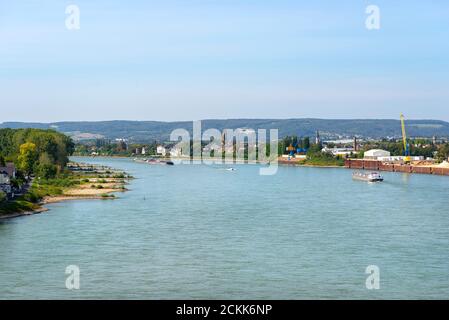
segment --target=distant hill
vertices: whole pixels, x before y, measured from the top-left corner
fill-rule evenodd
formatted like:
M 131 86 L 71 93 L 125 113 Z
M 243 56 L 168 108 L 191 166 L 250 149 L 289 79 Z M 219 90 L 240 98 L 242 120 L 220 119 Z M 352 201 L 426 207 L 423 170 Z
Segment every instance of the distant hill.
M 202 120 L 202 129 L 215 128 L 219 130 L 240 128 L 265 129 L 279 129 L 279 138 L 288 135 L 308 136 L 314 137 L 318 129 L 321 136 L 329 138 L 350 137 L 357 136 L 367 138 L 401 137 L 401 129 L 399 120 L 369 119 L 336 120 L 326 119 L 304 119 L 239 119 L 217 120 Z M 24 128 L 29 127 L 43 129 L 51 128 L 72 136 L 75 140 L 96 139 L 104 137 L 109 139 L 124 138 L 136 142 L 146 142 L 155 140 L 162 141 L 167 141 L 171 132 L 175 129 L 182 128 L 192 131 L 192 122 L 129 121 L 120 121 L 77 122 L 35 123 L 7 122 L 0 124 L 0 128 Z M 449 137 L 449 122 L 434 120 L 408 120 L 406 123 L 408 135 L 415 137 Z

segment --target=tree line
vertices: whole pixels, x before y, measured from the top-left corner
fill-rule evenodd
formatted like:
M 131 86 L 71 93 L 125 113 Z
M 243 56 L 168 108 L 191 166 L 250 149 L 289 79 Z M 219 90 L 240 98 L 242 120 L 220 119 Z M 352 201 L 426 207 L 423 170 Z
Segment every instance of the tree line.
M 74 144 L 68 136 L 53 130 L 29 129 L 0 129 L 0 163 L 13 162 L 18 170 L 19 177 L 23 177 L 35 175 L 46 179 L 53 178 L 64 169 L 69 160 L 68 157 L 74 152 Z

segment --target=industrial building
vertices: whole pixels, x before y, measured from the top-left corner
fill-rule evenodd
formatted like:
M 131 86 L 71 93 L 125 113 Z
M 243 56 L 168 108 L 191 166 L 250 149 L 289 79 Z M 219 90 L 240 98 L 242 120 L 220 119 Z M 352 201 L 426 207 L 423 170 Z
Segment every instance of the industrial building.
M 371 149 L 373 150 L 369 150 L 364 153 L 364 159 L 373 160 L 377 160 L 382 157 L 390 157 L 391 155 L 392 154 L 388 151 L 379 149 Z

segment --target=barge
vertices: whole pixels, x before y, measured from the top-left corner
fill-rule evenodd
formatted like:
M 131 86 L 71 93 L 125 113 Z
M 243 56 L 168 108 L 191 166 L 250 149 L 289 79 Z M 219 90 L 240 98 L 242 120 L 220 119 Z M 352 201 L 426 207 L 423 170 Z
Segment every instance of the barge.
M 354 180 L 356 180 L 368 182 L 380 182 L 384 180 L 384 178 L 377 172 L 366 173 L 358 172 L 354 172 L 352 176 Z
M 152 165 L 174 165 L 174 162 L 169 160 L 161 160 L 152 158 L 148 159 L 143 159 L 141 160 L 136 158 L 136 159 L 133 160 L 137 162 L 146 163 Z

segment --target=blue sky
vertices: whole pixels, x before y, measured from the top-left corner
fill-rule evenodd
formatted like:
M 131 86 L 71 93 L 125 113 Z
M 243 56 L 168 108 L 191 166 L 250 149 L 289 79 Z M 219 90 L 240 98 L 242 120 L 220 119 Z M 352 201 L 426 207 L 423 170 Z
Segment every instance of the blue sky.
M 41 121 L 130 119 L 135 120 L 186 120 L 216 118 L 285 118 L 308 117 L 333 118 L 398 118 L 402 111 L 408 118 L 449 119 L 449 1 L 366 1 L 216 0 L 112 1 L 0 0 L 0 121 Z M 80 9 L 80 31 L 70 31 L 65 28 L 65 7 L 75 3 Z M 378 5 L 381 15 L 381 30 L 365 29 L 366 7 L 371 4 Z

